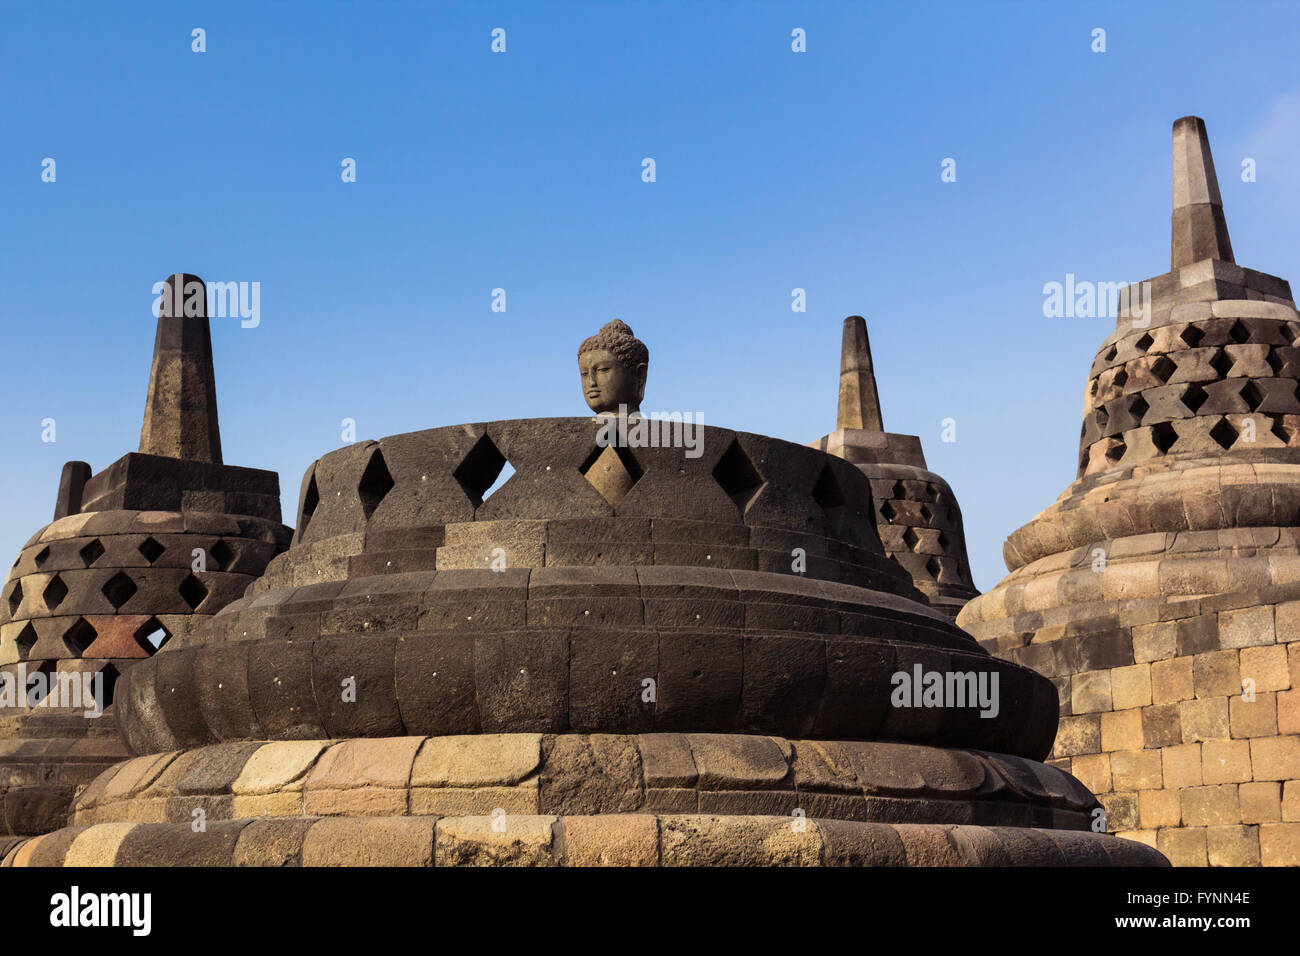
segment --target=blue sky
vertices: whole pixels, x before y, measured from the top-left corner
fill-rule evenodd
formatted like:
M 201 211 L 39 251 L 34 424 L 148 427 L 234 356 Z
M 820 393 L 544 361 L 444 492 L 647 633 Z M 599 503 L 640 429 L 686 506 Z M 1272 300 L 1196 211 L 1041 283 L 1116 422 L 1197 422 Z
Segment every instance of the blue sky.
M 585 413 L 573 356 L 578 342 L 613 316 L 625 319 L 652 350 L 646 408 L 699 412 L 705 421 L 807 443 L 834 428 L 841 318 L 867 316 L 887 430 L 921 435 L 930 466 L 953 485 L 963 509 L 976 584 L 987 589 L 1003 576 L 1002 539 L 1049 504 L 1074 478 L 1085 375 L 1112 319 L 1044 319 L 1042 285 L 1070 274 L 1093 281 L 1139 280 L 1168 270 L 1171 122 L 1191 112 L 1207 120 L 1237 262 L 1291 279 L 1299 275 L 1300 4 L 844 3 L 8 3 L 0 4 L 0 313 L 6 372 L 0 379 L 0 553 L 13 553 L 51 515 L 62 462 L 84 459 L 97 471 L 138 445 L 153 336 L 152 285 L 174 271 L 261 284 L 261 325 L 212 320 L 225 461 L 279 471 L 288 521 L 309 462 L 341 444 L 341 419 L 355 418 L 359 439 L 466 421 Z M 1257 182 L 1240 182 L 1240 160 L 1257 160 Z M 357 160 L 357 183 L 340 181 L 342 158 Z M 957 442 L 940 442 L 941 421 L 957 419 Z M 1107 52 L 1090 52 L 1093 28 L 1106 29 Z M 191 52 L 192 28 L 206 30 L 207 53 Z M 793 28 L 807 31 L 807 53 L 790 51 Z M 807 312 L 791 312 L 792 288 L 806 289 Z M 957 182 L 940 182 L 945 157 L 957 159 Z M 642 158 L 655 158 L 657 182 L 641 182 Z M 42 419 L 56 419 L 57 442 L 41 442 Z M 491 312 L 492 289 L 505 288 L 507 312 Z M 495 27 L 506 29 L 506 53 L 490 52 Z M 41 182 L 43 158 L 56 159 L 57 181 Z

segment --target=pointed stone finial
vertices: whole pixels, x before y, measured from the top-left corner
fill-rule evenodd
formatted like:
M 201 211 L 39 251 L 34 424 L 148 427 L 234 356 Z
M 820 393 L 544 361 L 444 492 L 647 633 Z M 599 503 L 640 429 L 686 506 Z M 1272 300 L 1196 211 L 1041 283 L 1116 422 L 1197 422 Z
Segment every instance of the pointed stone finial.
M 1174 121 L 1173 130 L 1171 269 L 1177 269 L 1205 259 L 1215 259 L 1230 263 L 1234 260 L 1205 123 L 1200 117 L 1186 116 Z
M 883 432 L 883 423 L 865 321 L 862 316 L 850 316 L 844 320 L 837 429 L 845 428 Z
M 175 274 L 167 279 L 159 304 L 159 316 L 148 393 L 139 449 L 141 453 L 218 464 L 222 463 L 209 323 L 207 316 L 206 289 L 202 280 L 190 274 Z

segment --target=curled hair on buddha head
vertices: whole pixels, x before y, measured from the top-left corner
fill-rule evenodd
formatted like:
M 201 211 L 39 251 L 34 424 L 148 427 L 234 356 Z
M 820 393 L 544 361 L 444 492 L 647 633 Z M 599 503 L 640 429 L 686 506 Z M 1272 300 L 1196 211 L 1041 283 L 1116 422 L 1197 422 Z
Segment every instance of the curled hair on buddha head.
M 635 337 L 631 328 L 620 319 L 614 319 L 603 326 L 598 333 L 584 340 L 578 351 L 579 356 L 586 352 L 603 350 L 611 352 L 623 367 L 634 369 L 639 365 L 648 363 L 648 347 Z

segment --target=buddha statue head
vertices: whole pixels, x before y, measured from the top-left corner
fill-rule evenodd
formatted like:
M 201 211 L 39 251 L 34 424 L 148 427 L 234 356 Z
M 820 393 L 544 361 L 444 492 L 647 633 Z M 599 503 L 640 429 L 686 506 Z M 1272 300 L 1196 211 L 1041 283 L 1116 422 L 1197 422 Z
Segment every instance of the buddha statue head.
M 578 349 L 578 362 L 585 398 L 591 410 L 599 414 L 619 414 L 621 405 L 626 414 L 638 413 L 644 394 L 648 365 L 648 349 L 633 333 L 630 327 L 619 319 L 614 319 L 603 326 L 597 334 L 585 340 Z

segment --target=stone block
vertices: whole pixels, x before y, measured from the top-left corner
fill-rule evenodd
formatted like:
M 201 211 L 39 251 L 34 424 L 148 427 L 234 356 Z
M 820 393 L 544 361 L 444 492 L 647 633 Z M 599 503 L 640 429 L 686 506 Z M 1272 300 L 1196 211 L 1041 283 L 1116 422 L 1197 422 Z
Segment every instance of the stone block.
M 1175 656 L 1178 652 L 1177 631 L 1177 623 L 1171 621 L 1133 627 L 1133 645 L 1135 662 L 1142 663 L 1164 660 Z
M 373 818 L 327 818 L 315 822 L 307 832 L 302 845 L 302 866 L 345 866 L 426 867 L 434 864 L 434 844 L 435 822 L 431 817 L 400 817 Z
M 654 866 L 658 864 L 659 844 L 659 822 L 657 816 L 641 814 L 618 814 L 610 815 L 565 817 L 561 820 L 564 836 L 564 864 L 568 866 L 610 866 L 629 867 Z
M 1260 781 L 1300 779 L 1300 736 L 1281 736 L 1268 738 L 1254 738 L 1249 741 L 1254 780 Z
M 487 816 L 444 818 L 437 822 L 436 861 L 437 866 L 556 866 L 554 831 L 558 818 L 550 815 L 522 815 L 495 814 Z
M 1256 692 L 1286 690 L 1291 687 L 1291 683 L 1287 655 L 1286 645 L 1273 645 L 1243 648 L 1240 653 L 1240 675 L 1242 680 L 1253 679 Z
M 1241 816 L 1235 783 L 1222 785 L 1193 787 L 1180 791 L 1182 819 L 1187 827 L 1219 826 L 1240 823 Z
M 1181 701 L 1179 705 L 1183 739 L 1185 743 L 1214 739 L 1227 738 L 1229 734 L 1227 697 L 1212 698 Z
M 1074 675 L 1071 682 L 1071 711 L 1076 715 L 1109 711 L 1113 708 L 1112 697 L 1112 671 L 1091 671 Z
M 1136 751 L 1118 751 L 1110 754 L 1110 759 L 1113 781 L 1114 790 L 1134 790 L 1138 791 L 1159 788 L 1162 784 L 1162 759 L 1159 750 L 1138 750 Z
M 1287 781 L 1282 784 L 1281 819 L 1285 822 L 1300 822 L 1300 781 Z
M 1069 771 L 1094 794 L 1112 791 L 1111 755 L 1102 753 L 1095 753 L 1073 757 Z
M 1161 751 L 1164 781 L 1164 787 L 1168 790 L 1176 791 L 1185 788 L 1202 785 L 1202 769 L 1201 744 L 1194 743 L 1165 748 Z
M 1207 740 L 1202 745 L 1202 778 L 1205 785 L 1250 782 L 1251 776 L 1250 743 L 1245 740 Z
M 817 826 L 811 821 L 787 817 L 696 815 L 692 816 L 665 816 L 660 819 L 660 861 L 666 866 L 820 866 L 822 842 Z
M 1181 822 L 1181 802 L 1177 791 L 1171 790 L 1157 789 L 1139 792 L 1139 821 L 1142 829 L 1152 831 L 1164 827 L 1178 827 Z M 1154 838 L 1149 845 L 1155 846 Z
M 1272 606 L 1258 606 L 1236 610 L 1223 611 L 1219 613 L 1219 645 L 1224 648 L 1241 648 L 1275 643 L 1274 619 Z
M 1142 715 L 1140 708 L 1101 714 L 1101 750 L 1109 752 L 1124 750 L 1142 750 L 1145 745 L 1143 734 Z
M 411 787 L 465 787 L 514 786 L 537 772 L 541 761 L 541 735 L 521 733 L 431 737 L 424 741 L 414 759 L 410 780 Z
M 1257 824 L 1267 822 L 1278 822 L 1282 821 L 1281 798 L 1282 783 L 1274 782 L 1255 782 L 1241 784 L 1238 794 L 1243 824 Z
M 1260 863 L 1264 866 L 1300 866 L 1300 823 L 1265 823 L 1259 827 L 1260 853 Z
M 1149 748 L 1161 748 L 1182 744 L 1182 731 L 1178 703 L 1169 703 L 1150 706 L 1142 708 L 1142 723 L 1145 746 Z
M 1300 688 L 1276 694 L 1276 709 L 1277 729 L 1279 733 L 1288 734 L 1300 734 Z
M 1258 866 L 1260 862 L 1260 848 L 1258 828 L 1252 826 L 1231 825 L 1227 826 L 1210 826 L 1206 830 L 1208 862 L 1210 866 L 1224 866 L 1233 867 Z
M 1194 657 L 1194 681 L 1196 698 L 1219 697 L 1226 697 L 1240 692 L 1241 686 L 1237 650 L 1222 650 L 1199 654 Z
M 1161 829 L 1157 836 L 1157 849 L 1166 856 L 1174 867 L 1203 867 L 1208 865 L 1206 830 L 1203 826 L 1195 828 Z
M 1258 694 L 1254 701 L 1246 701 L 1239 695 L 1228 698 L 1230 730 L 1232 738 L 1245 738 L 1276 735 L 1278 731 L 1278 699 L 1282 696 L 1270 692 Z
M 1195 697 L 1193 658 L 1184 656 L 1152 663 L 1150 673 L 1152 688 L 1152 702 L 1156 704 L 1173 703 Z
M 1098 753 L 1101 749 L 1101 719 L 1099 714 L 1081 716 L 1061 717 L 1053 754 L 1063 757 Z
M 1121 710 L 1152 704 L 1150 673 L 1150 664 L 1143 663 L 1110 670 L 1111 692 L 1114 709 Z

